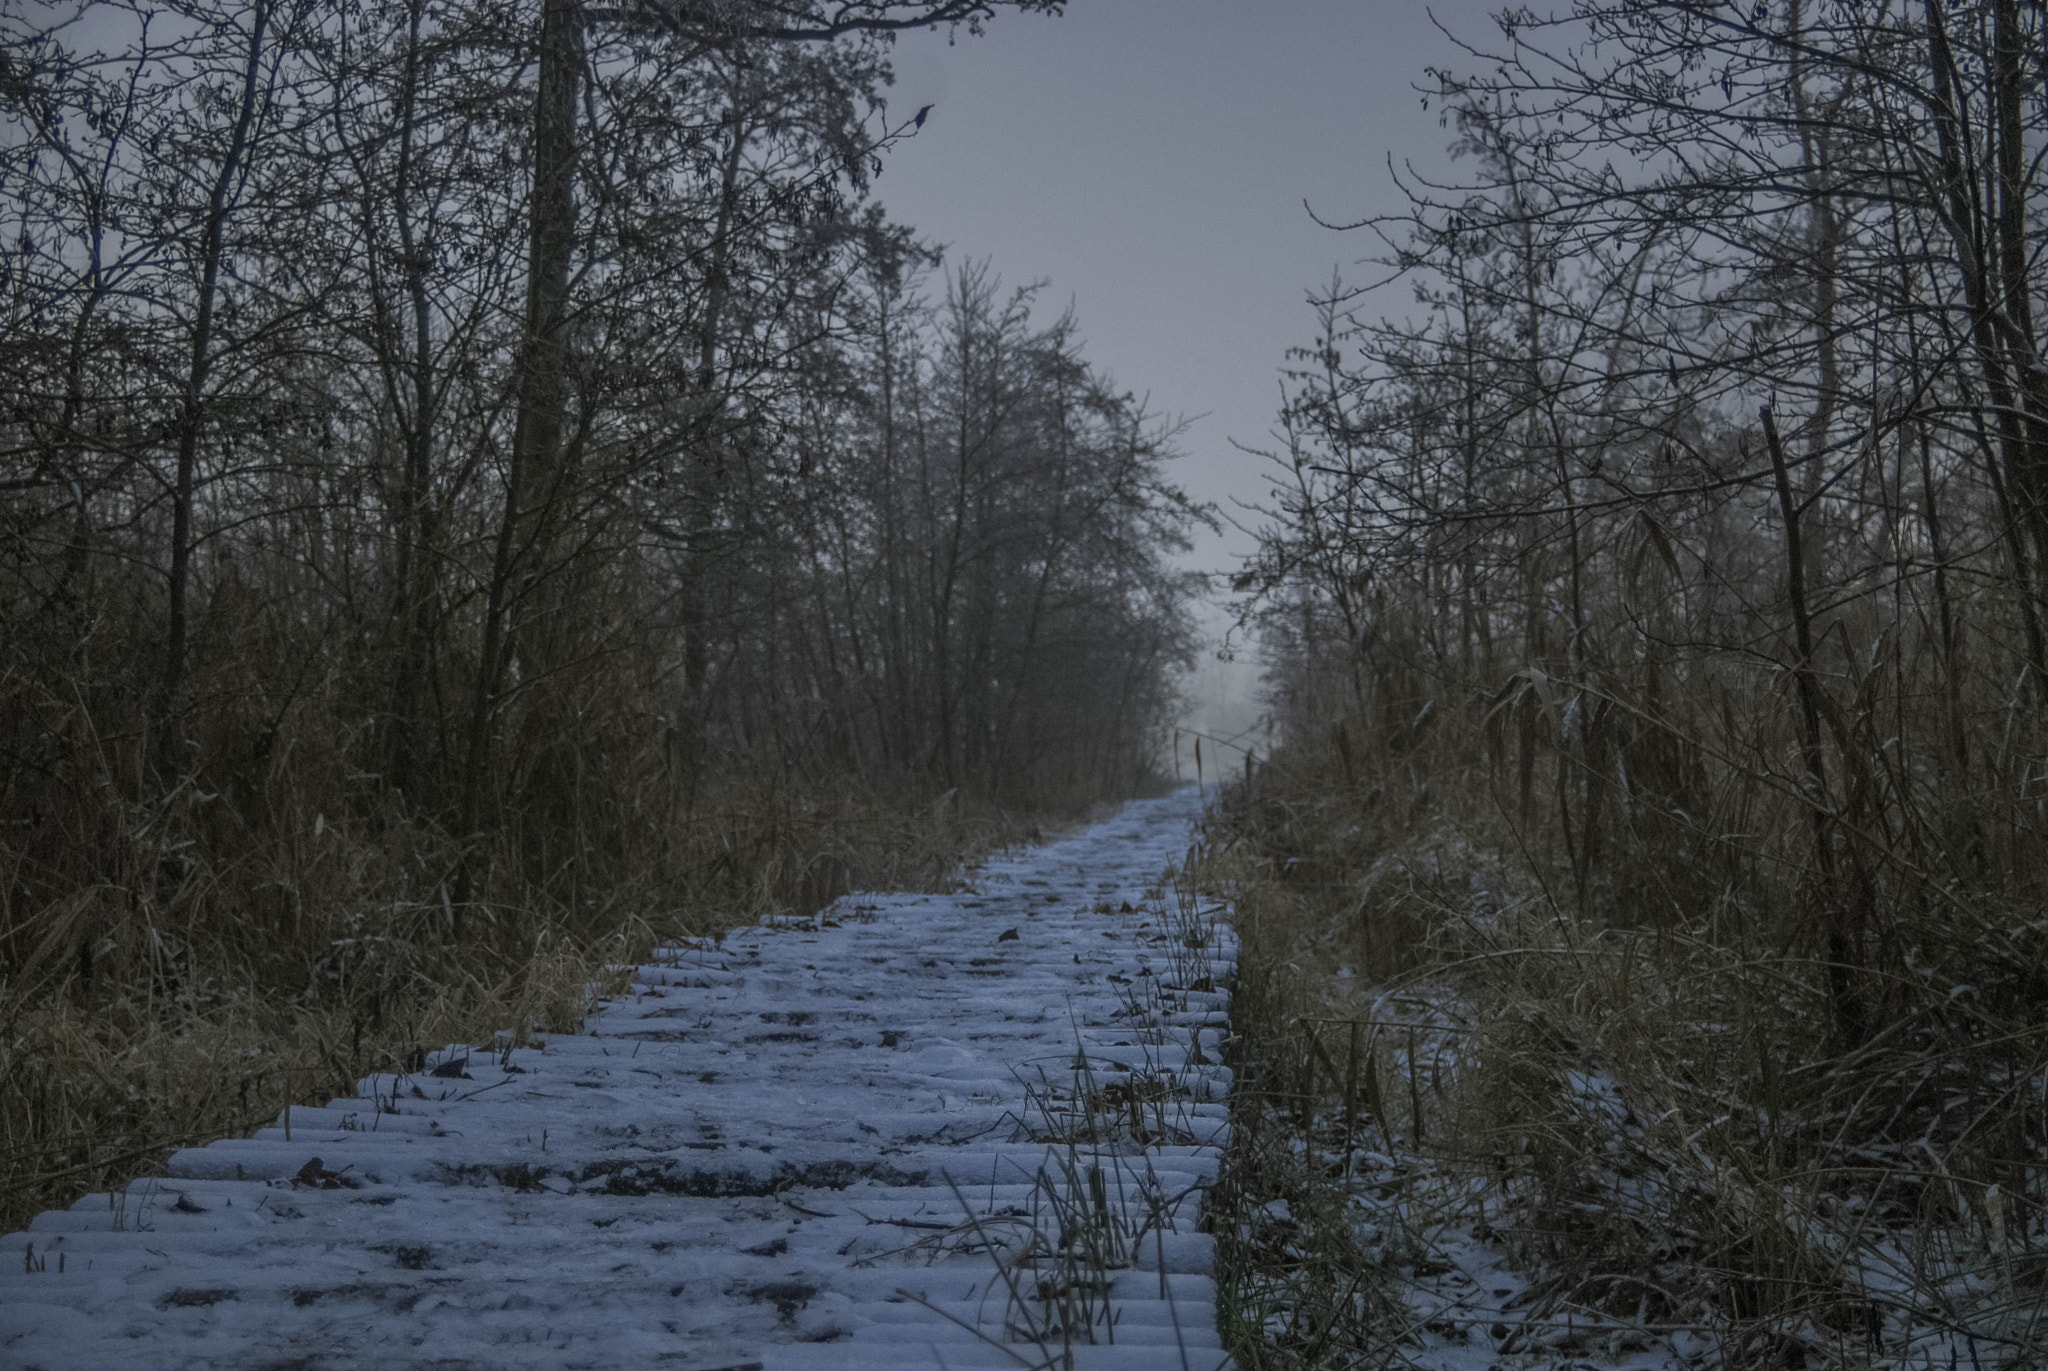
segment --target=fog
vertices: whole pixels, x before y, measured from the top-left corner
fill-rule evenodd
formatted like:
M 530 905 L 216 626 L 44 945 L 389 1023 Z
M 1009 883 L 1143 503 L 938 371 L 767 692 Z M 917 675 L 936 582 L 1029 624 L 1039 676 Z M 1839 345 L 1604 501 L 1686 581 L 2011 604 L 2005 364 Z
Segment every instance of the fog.
M 1049 301 L 1074 304 L 1093 357 L 1163 413 L 1189 420 L 1176 476 L 1196 498 L 1216 504 L 1225 523 L 1184 559 L 1211 578 L 1203 664 L 1188 680 L 1184 728 L 1234 740 L 1259 718 L 1255 642 L 1231 629 L 1227 577 L 1254 545 L 1265 465 L 1249 451 L 1269 444 L 1287 352 L 1311 337 L 1310 294 L 1375 252 L 1372 235 L 1322 227 L 1401 209 L 1396 171 L 1444 172 L 1447 132 L 1413 87 L 1429 64 L 1460 65 L 1463 55 L 1444 30 L 1475 40 L 1494 33 L 1485 4 L 1469 0 L 1431 6 L 1292 0 L 1254 5 L 1223 0 L 1085 0 L 1060 17 L 1003 15 L 980 36 L 922 31 L 898 39 L 892 118 L 934 106 L 924 127 L 890 154 L 876 191 L 891 213 L 951 249 L 950 259 L 988 257 L 1010 283 L 1049 282 Z

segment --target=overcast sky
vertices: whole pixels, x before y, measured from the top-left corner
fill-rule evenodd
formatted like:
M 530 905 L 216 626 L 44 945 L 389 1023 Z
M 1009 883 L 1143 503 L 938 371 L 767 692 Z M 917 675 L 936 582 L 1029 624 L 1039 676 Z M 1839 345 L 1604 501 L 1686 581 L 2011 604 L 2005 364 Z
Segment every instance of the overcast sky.
M 1308 294 L 1374 251 L 1367 235 L 1318 228 L 1303 203 L 1335 222 L 1400 208 L 1387 159 L 1444 168 L 1447 133 L 1413 87 L 1429 65 L 1466 65 L 1433 21 L 1478 40 L 1495 34 L 1487 16 L 1498 0 L 1449 0 L 1429 6 L 1397 0 L 1072 0 L 1064 17 L 1002 14 L 981 38 L 917 32 L 898 40 L 891 122 L 928 103 L 936 106 L 921 133 L 889 154 L 876 191 L 891 213 L 962 256 L 989 257 L 1008 284 L 1048 280 L 1047 313 L 1075 304 L 1090 359 L 1166 414 L 1194 418 L 1177 476 L 1196 495 L 1225 505 L 1262 498 L 1261 466 L 1230 443 L 1267 444 L 1287 349 L 1313 338 Z M 1234 530 L 1197 548 L 1195 566 L 1227 573 L 1250 542 Z M 1243 693 L 1245 682 L 1212 671 L 1207 693 Z

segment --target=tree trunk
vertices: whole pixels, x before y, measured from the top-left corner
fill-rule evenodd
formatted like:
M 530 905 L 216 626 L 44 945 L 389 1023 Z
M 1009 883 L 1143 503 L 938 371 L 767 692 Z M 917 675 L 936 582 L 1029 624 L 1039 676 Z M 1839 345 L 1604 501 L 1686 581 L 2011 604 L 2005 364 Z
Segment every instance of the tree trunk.
M 199 253 L 200 281 L 176 428 L 175 468 L 172 481 L 172 522 L 164 648 L 150 698 L 149 719 L 153 760 L 160 786 L 169 791 L 184 777 L 187 762 L 179 720 L 179 706 L 189 647 L 191 560 L 199 442 L 206 418 L 206 390 L 215 358 L 213 342 L 225 232 L 235 186 L 242 176 L 251 130 L 259 100 L 259 80 L 267 25 L 273 8 L 268 0 L 259 0 L 250 12 L 250 27 L 239 102 L 229 142 L 211 186 Z
M 413 184 L 420 67 L 420 31 L 425 9 L 424 0 L 415 0 L 411 8 L 400 115 L 400 150 L 393 201 L 412 336 L 406 370 L 409 394 L 400 414 L 404 426 L 394 514 L 397 527 L 394 620 L 397 637 L 391 697 L 391 765 L 394 786 L 410 800 L 419 800 L 427 772 L 422 733 L 421 698 L 431 651 L 433 604 L 431 478 L 433 438 L 438 416 L 438 396 L 432 345 L 432 308 L 427 289 L 428 263 L 414 224 Z
M 529 212 L 529 252 L 523 332 L 515 380 L 518 408 L 504 507 L 494 553 L 476 681 L 472 698 L 457 826 L 465 838 L 477 832 L 482 810 L 482 789 L 507 665 L 517 638 L 555 634 L 534 582 L 545 568 L 557 508 L 567 493 L 563 446 L 569 366 L 568 291 L 574 236 L 575 105 L 582 58 L 575 0 L 543 0 L 534 121 L 534 179 Z M 559 645 L 528 642 L 527 649 L 542 660 L 552 659 Z M 466 865 L 457 881 L 466 901 L 472 881 Z
M 1838 865 L 1834 848 L 1835 818 L 1821 740 L 1821 688 L 1813 669 L 1814 646 L 1798 508 L 1793 496 L 1788 466 L 1771 409 L 1760 410 L 1784 526 L 1787 587 L 1794 628 L 1795 659 L 1792 675 L 1799 706 L 1801 755 L 1809 792 L 1808 801 L 1820 901 L 1825 905 L 1827 980 L 1838 1022 L 1849 1039 L 1861 1040 L 1865 1019 L 1854 981 L 1854 939 L 1850 925 L 1850 905 L 1838 887 Z

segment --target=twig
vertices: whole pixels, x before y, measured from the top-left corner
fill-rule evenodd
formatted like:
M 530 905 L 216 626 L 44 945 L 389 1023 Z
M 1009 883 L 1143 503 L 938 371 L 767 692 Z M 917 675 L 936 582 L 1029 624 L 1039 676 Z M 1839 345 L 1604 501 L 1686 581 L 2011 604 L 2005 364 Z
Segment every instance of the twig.
M 823 1219 L 836 1219 L 838 1215 L 810 1209 L 797 1204 L 793 1201 L 783 1197 L 778 1196 L 783 1204 L 795 1212 L 808 1217 Z

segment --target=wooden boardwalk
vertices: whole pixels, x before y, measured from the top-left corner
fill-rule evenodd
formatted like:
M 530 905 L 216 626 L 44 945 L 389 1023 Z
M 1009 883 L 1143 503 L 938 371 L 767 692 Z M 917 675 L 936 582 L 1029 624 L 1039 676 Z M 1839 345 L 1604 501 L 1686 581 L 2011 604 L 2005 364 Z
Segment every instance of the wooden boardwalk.
M 1086 1371 L 1212 1371 L 1227 1365 L 1216 1332 L 1211 1240 L 1195 1224 L 1227 1138 L 1228 1071 L 1218 1063 L 1235 943 L 1229 929 L 1153 884 L 1184 852 L 1199 800 L 1182 791 L 1045 846 L 991 861 L 961 894 L 849 896 L 817 920 L 740 931 L 714 946 L 667 948 L 576 1034 L 513 1050 L 446 1050 L 421 1075 L 366 1078 L 359 1093 L 242 1139 L 177 1153 L 165 1176 L 37 1217 L 0 1275 L 0 1368 L 167 1371 L 171 1368 L 801 1368 L 1074 1367 Z

